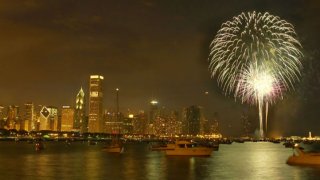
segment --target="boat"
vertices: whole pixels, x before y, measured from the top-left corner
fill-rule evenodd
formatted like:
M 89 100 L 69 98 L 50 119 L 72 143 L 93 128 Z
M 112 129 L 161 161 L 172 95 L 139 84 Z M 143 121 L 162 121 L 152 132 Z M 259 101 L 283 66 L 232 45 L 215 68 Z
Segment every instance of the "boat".
M 229 139 L 223 139 L 219 141 L 219 144 L 229 144 L 229 145 L 233 143 L 233 141 Z
M 242 138 L 238 139 L 234 139 L 234 142 L 240 143 L 244 143 L 245 142 L 244 139 L 240 139 Z
M 120 137 L 120 131 L 121 129 L 119 125 L 118 128 L 118 132 L 114 135 L 116 136 L 112 136 L 112 140 L 110 144 L 102 148 L 104 149 L 101 150 L 111 153 L 123 153 L 124 151 L 123 143 L 121 142 Z M 119 122 L 119 114 L 120 116 L 119 107 L 119 100 L 118 96 L 119 90 L 120 89 L 116 88 L 116 92 L 117 106 L 117 112 L 116 116 L 117 120 L 116 122 Z
M 212 143 L 207 146 L 213 148 L 214 151 L 218 151 L 219 149 L 219 144 L 217 143 Z
M 103 147 L 103 149 L 102 150 L 107 152 L 114 153 L 123 153 L 124 149 L 124 147 L 120 145 L 111 145 Z
M 287 164 L 292 165 L 320 165 L 320 154 L 319 152 L 315 153 L 311 152 L 304 152 L 301 147 L 297 144 L 296 143 L 293 149 L 293 155 L 288 158 L 287 163 Z
M 35 149 L 36 151 L 40 151 L 44 149 L 44 144 L 40 141 L 38 142 L 36 142 L 35 145 Z
M 274 140 L 269 141 L 275 144 L 280 144 L 282 142 L 279 140 L 274 139 Z
M 283 146 L 285 146 L 285 148 L 294 148 L 294 142 L 288 141 L 287 141 L 283 143 Z
M 112 139 L 111 143 L 109 145 L 105 146 L 104 146 L 102 150 L 107 152 L 114 153 L 122 153 L 124 152 L 124 148 L 122 142 L 120 140 L 116 139 Z
M 199 146 L 198 144 L 187 141 L 176 141 L 173 149 L 166 150 L 166 155 L 183 156 L 210 156 L 213 150 L 213 148 L 209 147 Z
M 97 141 L 93 141 L 89 140 L 88 143 L 88 145 L 97 145 L 99 143 Z
M 157 144 L 151 145 L 150 150 L 153 151 L 158 151 L 173 150 L 174 148 L 174 144 L 173 144 L 167 143 L 169 144 Z
M 198 145 L 206 147 L 213 148 L 213 151 L 218 151 L 219 149 L 219 142 L 217 141 L 200 141 L 196 142 Z

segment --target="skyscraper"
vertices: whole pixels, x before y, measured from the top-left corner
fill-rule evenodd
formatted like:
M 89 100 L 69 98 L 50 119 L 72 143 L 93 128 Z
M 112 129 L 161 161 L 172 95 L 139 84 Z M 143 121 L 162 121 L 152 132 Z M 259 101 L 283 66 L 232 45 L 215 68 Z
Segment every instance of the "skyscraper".
M 154 123 L 156 119 L 160 114 L 160 112 L 158 106 L 158 101 L 154 100 L 153 99 L 150 103 L 150 108 L 148 120 L 149 121 L 148 123 L 147 134 L 155 134 Z
M 183 127 L 184 125 L 183 132 L 184 134 L 195 135 L 199 134 L 200 132 L 200 124 L 202 116 L 202 112 L 200 107 L 198 106 L 191 106 L 189 107 L 184 109 L 183 114 Z
M 85 124 L 85 94 L 82 88 L 82 86 L 76 97 L 75 117 L 74 120 L 73 128 L 82 132 L 86 132 L 87 126 L 87 124 Z
M 103 89 L 102 85 L 104 77 L 99 75 L 92 75 L 90 76 L 89 89 L 89 111 L 88 128 L 88 132 L 103 132 L 104 127 L 103 112 Z
M 180 115 L 178 111 L 171 111 L 170 115 L 169 115 L 167 123 L 167 127 L 166 132 L 167 130 L 167 135 L 172 136 L 176 135 L 181 134 L 181 122 L 179 116 L 180 118 Z
M 15 127 L 18 125 L 20 125 L 19 120 L 19 106 L 11 105 L 10 105 L 8 109 L 7 121 L 7 125 L 8 129 L 20 129 L 20 127 Z
M 72 131 L 74 126 L 74 109 L 69 106 L 63 106 L 61 112 L 61 131 Z
M 43 106 L 40 112 L 40 118 L 39 116 L 40 125 L 40 130 L 48 130 L 57 131 L 59 129 L 58 126 L 58 111 L 56 107 L 51 106 L 45 107 L 47 106 Z
M 25 103 L 25 109 L 24 120 L 23 118 L 24 122 L 24 126 L 23 129 L 27 131 L 30 131 L 35 130 L 36 126 L 34 118 L 34 107 L 33 103 L 29 102 L 30 103 Z
M 147 114 L 143 112 L 145 111 L 141 111 L 136 115 L 134 116 L 133 121 L 133 133 L 136 134 L 145 134 L 147 133 L 146 130 L 148 126 L 146 125 L 148 125 L 147 120 Z
M 39 131 L 40 129 L 41 110 L 43 109 L 44 105 L 38 105 L 34 106 L 34 113 L 35 127 L 35 131 Z
M 0 128 L 5 128 L 6 126 L 6 114 L 5 110 L 6 108 L 4 106 L 0 105 Z

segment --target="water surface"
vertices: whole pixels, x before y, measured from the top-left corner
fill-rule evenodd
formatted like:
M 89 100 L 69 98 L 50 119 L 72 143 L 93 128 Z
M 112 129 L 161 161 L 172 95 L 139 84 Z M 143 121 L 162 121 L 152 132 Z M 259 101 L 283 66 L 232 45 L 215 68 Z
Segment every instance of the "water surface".
M 283 148 L 283 145 L 264 142 L 252 143 L 254 142 L 238 143 L 234 143 L 231 145 L 220 145 L 219 151 L 214 151 L 211 157 L 174 157 L 166 156 L 163 152 L 149 151 L 148 144 L 125 144 L 125 154 L 111 154 L 101 151 L 103 144 L 93 145 L 88 145 L 87 143 L 77 142 L 68 145 L 62 142 L 45 142 L 46 149 L 40 152 L 35 152 L 34 148 L 34 144 L 29 144 L 25 142 L 0 142 L 0 175 L 1 179 L 147 179 L 254 179 L 263 179 L 267 178 L 276 179 L 316 179 L 320 177 L 320 167 L 312 167 L 290 166 L 285 163 L 287 158 L 292 154 L 292 149 Z

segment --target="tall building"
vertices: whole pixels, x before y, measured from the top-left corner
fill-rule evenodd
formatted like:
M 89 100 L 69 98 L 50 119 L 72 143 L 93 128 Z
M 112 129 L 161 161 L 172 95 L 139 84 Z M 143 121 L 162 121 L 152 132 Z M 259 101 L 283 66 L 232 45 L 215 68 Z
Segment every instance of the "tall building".
M 102 85 L 104 77 L 99 75 L 92 75 L 90 76 L 89 89 L 89 111 L 88 128 L 88 132 L 103 132 L 104 127 L 103 110 L 103 87 Z
M 1 120 L 5 118 L 5 107 L 1 105 L 0 106 L 0 118 Z
M 181 122 L 179 118 L 179 113 L 177 111 L 173 111 L 170 114 L 169 118 L 168 116 L 167 126 L 167 130 L 166 128 L 167 134 L 168 136 L 172 136 L 176 135 L 181 134 Z
M 76 97 L 75 115 L 73 127 L 76 130 L 80 130 L 82 132 L 87 132 L 87 125 L 85 119 L 85 94 L 82 88 L 82 86 Z
M 199 106 L 191 106 L 189 107 L 184 109 L 183 114 L 183 126 L 184 126 L 183 130 L 183 134 L 194 135 L 200 134 L 200 128 L 201 118 L 203 117 L 201 109 Z
M 105 133 L 114 134 L 125 133 L 122 131 L 123 125 L 123 120 L 124 118 L 122 113 L 113 112 L 109 112 L 106 110 L 104 114 L 104 118 L 105 122 L 104 127 L 104 131 Z
M 43 106 L 40 112 L 40 116 L 39 118 L 40 124 L 40 129 L 38 130 L 48 130 L 57 131 L 59 129 L 58 124 L 58 111 L 56 107 L 51 106 L 45 107 L 47 106 Z
M 19 119 L 19 106 L 11 105 L 8 107 L 7 122 L 7 128 L 10 129 L 19 129 L 21 128 L 16 126 L 19 124 L 20 126 Z
M 61 131 L 72 131 L 74 126 L 74 109 L 69 106 L 63 106 L 61 112 Z
M 145 134 L 147 133 L 146 130 L 148 126 L 146 125 L 148 125 L 147 120 L 147 114 L 143 112 L 145 111 L 141 111 L 136 115 L 134 116 L 133 121 L 133 133 L 136 134 Z
M 149 119 L 149 124 L 153 124 L 157 116 L 159 116 L 159 114 L 158 101 L 154 100 L 153 99 L 150 103 Z
M 160 111 L 158 107 L 158 101 L 154 100 L 153 99 L 150 103 L 150 107 L 148 121 L 147 134 L 155 134 L 155 124 L 154 124 L 158 116 L 159 118 L 160 114 Z
M 30 131 L 35 130 L 36 126 L 36 121 L 34 119 L 34 106 L 32 102 L 28 102 L 30 103 L 25 103 L 25 107 L 24 118 L 23 117 L 24 123 L 23 130 Z
M 133 132 L 133 120 L 134 116 L 133 114 L 129 114 L 128 117 L 123 118 L 123 122 L 122 127 L 123 127 L 121 133 L 124 134 L 132 134 Z
M 1 105 L 0 106 L 0 127 L 1 129 L 6 127 L 6 118 L 5 107 Z
M 34 115 L 35 127 L 35 131 L 39 131 L 40 129 L 40 124 L 41 110 L 42 110 L 44 106 L 42 105 L 36 105 L 38 106 L 34 106 Z

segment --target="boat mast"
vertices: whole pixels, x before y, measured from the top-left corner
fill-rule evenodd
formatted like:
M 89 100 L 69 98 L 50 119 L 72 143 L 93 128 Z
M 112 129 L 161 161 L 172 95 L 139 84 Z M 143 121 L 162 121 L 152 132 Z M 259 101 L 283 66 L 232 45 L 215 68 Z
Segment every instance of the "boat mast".
M 116 102 L 117 114 L 117 118 L 116 116 L 117 119 L 117 123 L 119 120 L 119 88 L 116 88 Z
M 116 103 L 117 113 L 116 111 L 117 115 L 116 113 L 116 119 L 118 126 L 118 134 L 120 134 L 120 129 L 119 114 L 119 88 L 116 88 Z

